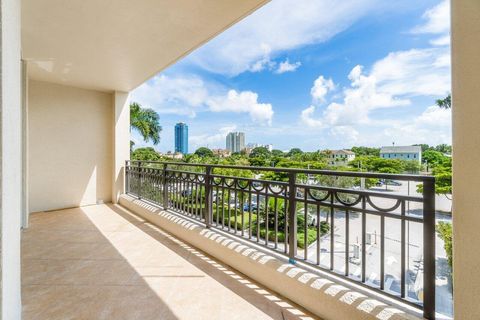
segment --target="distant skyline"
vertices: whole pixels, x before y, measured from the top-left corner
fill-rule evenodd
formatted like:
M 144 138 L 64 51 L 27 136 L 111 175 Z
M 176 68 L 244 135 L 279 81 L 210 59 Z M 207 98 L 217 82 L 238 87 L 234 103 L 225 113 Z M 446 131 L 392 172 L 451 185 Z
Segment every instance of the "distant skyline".
M 225 148 L 231 152 L 233 153 L 238 152 L 240 152 L 244 150 L 246 146 L 246 137 L 244 132 L 229 132 L 226 137 L 226 141 Z
M 193 152 L 199 147 L 224 148 L 227 132 L 241 131 L 246 133 L 246 142 L 273 144 L 276 149 L 287 150 L 296 147 L 306 151 L 347 148 L 354 146 L 408 145 L 422 143 L 434 145 L 451 142 L 451 111 L 435 107 L 435 100 L 446 96 L 450 91 L 449 1 L 398 1 L 364 0 L 346 1 L 304 0 L 277 0 L 271 2 L 132 92 L 132 100 L 158 111 L 162 125 L 161 142 L 154 148 L 163 152 L 174 149 L 173 127 L 178 122 L 187 122 L 190 127 L 189 150 Z M 135 133 L 132 138 L 138 147 L 148 145 Z
M 174 151 L 179 152 L 183 154 L 188 154 L 189 152 L 189 135 L 188 133 L 189 129 L 187 124 L 182 122 L 180 122 L 175 125 L 174 130 L 174 137 L 175 141 L 174 145 L 175 147 Z

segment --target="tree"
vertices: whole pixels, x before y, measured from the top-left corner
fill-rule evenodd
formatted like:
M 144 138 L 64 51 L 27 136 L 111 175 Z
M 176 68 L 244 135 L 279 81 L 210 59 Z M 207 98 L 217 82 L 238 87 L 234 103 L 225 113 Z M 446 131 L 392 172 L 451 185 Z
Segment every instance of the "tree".
M 439 167 L 434 169 L 435 181 L 435 192 L 438 194 L 443 194 L 449 199 L 449 195 L 451 194 L 452 190 L 452 175 L 451 168 L 441 167 Z
M 293 148 L 288 152 L 287 156 L 289 157 L 293 157 L 301 154 L 304 152 L 301 149 L 297 148 Z
M 430 146 L 427 144 L 416 144 L 413 146 L 421 146 L 422 152 L 423 153 L 427 151 L 433 150 L 436 151 L 446 154 L 451 154 L 452 148 L 450 145 L 445 144 L 441 144 L 434 147 L 435 146 Z
M 432 173 L 435 178 L 435 194 L 443 194 L 447 199 L 451 199 L 450 195 L 452 191 L 452 158 L 441 155 L 441 158 L 437 159 L 432 164 L 433 168 Z M 422 193 L 423 191 L 423 184 L 419 184 L 417 187 L 417 192 Z
M 453 267 L 453 254 L 452 233 L 452 225 L 451 223 L 443 222 L 439 222 L 436 227 L 437 232 L 439 233 L 439 237 L 444 241 L 444 248 L 446 252 L 448 261 L 448 263 L 452 269 Z
M 326 156 L 323 152 L 317 151 L 313 152 L 305 152 L 296 156 L 295 159 L 295 160 L 304 161 L 325 161 L 323 160 L 327 157 Z
M 432 168 L 441 163 L 446 158 L 441 152 L 433 150 L 426 150 L 422 155 L 422 157 L 423 161 L 427 163 L 428 167 Z
M 452 146 L 445 144 L 440 144 L 435 147 L 435 150 L 444 154 L 451 154 L 452 150 Z
M 396 174 L 404 172 L 406 168 L 406 161 L 397 159 L 387 159 L 371 156 L 361 156 L 357 157 L 349 163 L 349 167 L 357 168 L 361 167 L 363 169 L 370 172 L 389 173 L 394 173 Z
M 162 129 L 159 123 L 159 114 L 152 109 L 146 108 L 142 108 L 137 102 L 132 102 L 130 105 L 130 127 L 138 132 L 143 138 L 145 142 L 152 141 L 155 146 L 160 142 L 160 133 Z
M 426 151 L 431 149 L 431 147 L 427 144 L 414 144 L 414 146 L 421 146 L 422 153 Z
M 416 160 L 408 160 L 406 161 L 405 162 L 405 171 L 411 173 L 417 173 L 420 171 L 421 167 L 420 163 Z
M 367 147 L 359 146 L 361 147 L 353 147 L 352 146 L 351 151 L 354 152 L 356 156 L 374 156 L 379 157 L 380 153 L 380 149 L 379 148 Z
M 262 158 L 264 159 L 269 157 L 271 153 L 270 152 L 267 148 L 263 147 L 255 147 L 251 152 L 249 156 L 251 158 Z
M 284 157 L 285 155 L 283 151 L 277 149 L 273 149 L 271 152 L 272 156 L 277 157 Z
M 440 99 L 436 100 L 436 105 L 441 108 L 444 109 L 451 109 L 452 105 L 451 100 L 451 94 L 447 94 L 449 95 L 443 99 Z
M 196 155 L 203 158 L 204 157 L 212 157 L 214 156 L 213 151 L 208 148 L 204 147 L 199 147 L 195 152 Z
M 261 167 L 265 167 L 269 166 L 269 163 L 268 158 L 260 157 L 252 157 L 254 158 L 249 158 L 249 162 L 250 166 Z
M 159 161 L 161 157 L 160 156 L 152 147 L 147 147 L 143 148 L 138 148 L 133 151 L 131 157 L 132 160 L 149 161 Z

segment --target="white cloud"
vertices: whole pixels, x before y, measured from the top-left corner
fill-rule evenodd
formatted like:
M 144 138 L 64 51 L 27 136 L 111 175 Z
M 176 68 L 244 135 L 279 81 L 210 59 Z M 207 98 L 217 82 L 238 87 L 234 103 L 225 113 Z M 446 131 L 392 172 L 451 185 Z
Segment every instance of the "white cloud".
M 404 95 L 408 96 L 425 95 L 443 95 L 450 91 L 450 52 L 448 48 L 440 48 L 414 49 L 406 51 L 400 51 L 391 53 L 383 59 L 375 63 L 372 69 L 371 76 L 375 78 L 379 85 L 381 91 L 394 95 Z
M 132 101 L 135 101 L 146 107 L 151 107 L 161 114 L 174 114 L 187 116 L 193 118 L 197 113 L 206 111 L 219 112 L 247 113 L 254 122 L 258 124 L 262 124 L 271 125 L 274 112 L 271 104 L 267 103 L 259 103 L 259 98 L 257 93 L 250 91 L 244 91 L 228 90 L 224 87 L 210 82 L 206 82 L 201 78 L 197 76 L 185 75 L 179 75 L 174 77 L 163 75 L 159 75 L 137 88 L 132 94 Z
M 451 143 L 451 110 L 443 109 L 436 106 L 429 106 L 422 114 L 410 121 L 400 121 L 396 124 L 384 130 L 384 135 L 397 143 L 411 143 L 412 137 L 416 139 L 417 143 L 427 143 L 432 144 Z
M 197 109 L 200 109 L 209 95 L 209 91 L 205 83 L 200 77 L 189 75 L 171 77 L 164 75 L 158 75 L 143 84 L 132 92 L 132 101 L 138 102 L 143 106 L 155 108 L 155 110 L 161 114 L 176 114 L 185 115 L 191 117 L 195 117 Z
M 280 74 L 287 72 L 293 72 L 297 70 L 301 65 L 301 62 L 290 63 L 288 58 L 285 61 L 281 62 L 275 72 L 275 73 Z
M 208 71 L 233 76 L 249 70 L 254 71 L 264 70 L 275 56 L 281 52 L 310 44 L 325 42 L 340 32 L 346 29 L 360 18 L 377 10 L 382 6 L 386 6 L 387 2 L 376 0 L 347 0 L 343 1 L 325 0 L 275 0 L 267 4 L 262 8 L 227 30 L 189 56 L 186 60 Z
M 450 44 L 450 38 L 449 34 L 450 30 L 450 0 L 443 0 L 442 2 L 430 9 L 425 12 L 422 17 L 425 21 L 425 23 L 417 26 L 411 30 L 412 33 L 417 34 L 439 34 L 442 35 L 438 38 L 431 40 L 431 44 L 439 46 L 446 45 Z
M 329 134 L 335 141 L 340 141 L 343 145 L 343 147 L 347 146 L 351 146 L 356 144 L 358 140 L 360 134 L 354 127 L 350 126 L 338 126 L 331 128 Z
M 244 112 L 248 113 L 253 121 L 258 123 L 271 125 L 274 112 L 271 104 L 267 103 L 258 103 L 258 94 L 254 92 L 248 91 L 237 92 L 236 90 L 229 90 L 226 95 L 214 97 L 208 100 L 207 104 L 212 112 L 224 112 L 228 111 L 237 113 Z
M 445 35 L 434 39 L 430 41 L 431 44 L 435 46 L 446 46 L 450 44 L 450 35 Z
M 319 128 L 323 127 L 323 123 L 320 119 L 316 119 L 314 118 L 315 106 L 313 106 L 313 105 L 301 111 L 301 121 L 306 125 L 309 127 L 315 127 Z
M 314 118 L 315 107 L 311 106 L 303 111 L 300 116 L 301 121 L 308 126 L 315 127 L 354 126 L 355 125 L 372 123 L 369 116 L 372 111 L 379 109 L 405 106 L 411 104 L 411 98 L 418 96 L 439 96 L 447 94 L 450 90 L 449 51 L 445 48 L 432 48 L 428 49 L 414 49 L 406 51 L 393 52 L 375 63 L 369 73 L 365 72 L 362 66 L 358 65 L 353 68 L 348 76 L 351 83 L 350 87 L 344 88 L 342 94 L 342 102 L 331 102 L 321 113 L 320 117 Z M 320 91 L 319 97 L 325 97 L 326 91 Z M 324 82 L 323 77 L 319 77 L 320 83 Z
M 311 89 L 311 95 L 313 99 L 317 101 L 324 102 L 325 98 L 329 91 L 331 91 L 335 89 L 335 85 L 332 79 L 326 79 L 321 75 L 314 81 L 314 85 Z
M 225 143 L 226 135 L 230 132 L 238 130 L 236 125 L 229 125 L 220 128 L 216 133 L 212 134 L 206 134 L 194 135 L 189 137 L 189 143 L 193 150 L 195 150 L 202 146 L 212 148 L 225 148 Z
M 258 72 L 262 71 L 266 69 L 271 70 L 275 68 L 276 66 L 276 62 L 272 61 L 271 62 L 270 53 L 271 55 L 271 50 L 270 46 L 264 43 L 263 42 L 260 46 L 262 52 L 262 56 L 248 67 L 248 71 L 253 72 Z

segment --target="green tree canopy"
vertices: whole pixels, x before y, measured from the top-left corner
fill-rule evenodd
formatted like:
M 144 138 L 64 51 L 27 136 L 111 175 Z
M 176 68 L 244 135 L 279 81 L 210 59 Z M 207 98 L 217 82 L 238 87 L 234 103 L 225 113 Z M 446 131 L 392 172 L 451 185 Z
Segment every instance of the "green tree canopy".
M 452 158 L 443 155 L 440 157 L 434 159 L 436 160 L 431 162 L 433 168 L 432 173 L 435 178 L 435 192 L 438 194 L 443 194 L 448 198 L 452 191 Z M 419 184 L 417 188 L 417 192 L 423 192 L 423 185 Z
M 304 152 L 299 148 L 292 148 L 287 154 L 287 156 L 291 157 L 302 154 Z
M 251 152 L 249 156 L 251 158 L 266 158 L 270 156 L 271 154 L 271 152 L 265 147 L 255 147 Z
M 351 151 L 355 153 L 356 156 L 374 156 L 379 157 L 380 153 L 380 148 L 366 147 L 361 146 L 359 147 L 353 147 L 352 146 Z
M 445 160 L 446 157 L 440 152 L 438 151 L 432 150 L 428 150 L 424 152 L 423 151 L 422 157 L 423 161 L 427 163 L 429 165 L 427 166 L 433 167 L 441 163 Z
M 421 168 L 421 164 L 418 161 L 414 160 L 408 160 L 404 162 L 405 167 L 405 171 L 409 173 L 417 173 L 419 172 Z
M 212 157 L 214 156 L 213 151 L 206 147 L 200 147 L 195 151 L 195 155 L 202 157 Z
M 422 151 L 422 153 L 432 148 L 427 144 L 414 144 L 414 146 L 420 146 Z
M 145 142 L 152 141 L 156 146 L 160 141 L 160 133 L 162 129 L 159 123 L 159 114 L 152 109 L 146 108 L 142 108 L 137 102 L 132 102 L 130 105 L 130 125 L 131 129 L 136 130 L 143 138 Z
M 406 165 L 404 160 L 394 159 L 387 159 L 371 156 L 361 156 L 357 157 L 349 163 L 349 166 L 355 168 L 360 168 L 367 171 L 371 172 L 388 173 L 403 173 L 406 169 Z
M 444 248 L 446 252 L 449 265 L 453 270 L 453 235 L 452 224 L 447 222 L 439 222 L 436 227 L 437 233 L 438 231 L 439 236 L 444 242 Z
M 277 157 L 284 157 L 285 155 L 286 154 L 282 151 L 277 149 L 273 149 L 271 152 L 272 156 Z
M 151 147 L 146 147 L 144 148 L 138 148 L 133 151 L 131 155 L 131 159 L 133 160 L 148 161 L 159 161 L 161 158 L 159 154 Z
M 451 154 L 452 150 L 452 146 L 450 145 L 444 144 L 440 144 L 435 147 L 435 150 L 440 152 L 444 154 Z
M 446 109 L 451 109 L 452 105 L 451 96 L 451 94 L 447 94 L 449 95 L 443 99 L 440 99 L 436 100 L 436 105 L 441 108 Z

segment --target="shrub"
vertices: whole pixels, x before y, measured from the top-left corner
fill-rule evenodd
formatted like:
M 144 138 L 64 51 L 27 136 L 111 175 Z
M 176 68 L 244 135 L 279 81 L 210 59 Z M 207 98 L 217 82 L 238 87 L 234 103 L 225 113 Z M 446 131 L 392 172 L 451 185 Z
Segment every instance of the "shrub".
M 307 246 L 313 243 L 316 241 L 317 237 L 316 227 L 309 227 L 307 230 Z M 298 248 L 305 249 L 305 238 L 304 234 L 305 234 L 303 229 L 298 229 L 297 236 L 297 244 Z M 321 236 L 329 232 L 330 226 L 326 221 L 322 221 L 320 225 L 320 236 Z M 277 233 L 278 242 L 285 242 L 285 232 L 279 230 Z M 268 241 L 275 241 L 275 229 L 269 229 L 268 236 Z M 260 237 L 265 240 L 266 231 L 265 226 L 261 224 L 260 229 Z M 257 225 L 252 223 L 252 234 L 256 235 Z
M 444 249 L 445 249 L 450 267 L 453 268 L 452 260 L 453 258 L 452 253 L 453 255 L 452 238 L 452 225 L 451 223 L 443 222 L 439 222 L 436 227 L 437 232 L 438 232 L 440 237 L 444 242 Z
M 249 226 L 249 219 L 250 217 L 248 212 L 244 212 L 240 210 L 230 209 L 230 221 L 228 215 L 228 206 L 224 206 L 223 225 L 228 226 L 229 224 L 231 228 L 235 229 L 235 216 L 236 218 L 236 226 L 237 230 L 246 230 Z M 219 206 L 218 211 L 214 204 L 212 211 L 213 211 L 212 216 L 213 221 L 216 222 L 217 220 L 217 213 L 218 215 L 218 220 L 220 225 L 222 222 L 222 207 Z M 256 224 L 256 220 L 257 218 L 256 214 L 252 213 L 252 226 Z M 242 215 L 243 217 L 243 225 L 242 222 Z
M 320 224 L 320 231 L 321 235 L 327 234 L 330 230 L 330 224 L 326 221 L 321 221 Z

